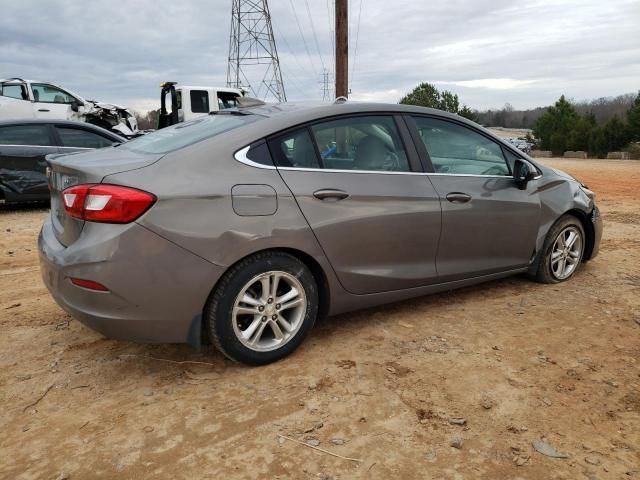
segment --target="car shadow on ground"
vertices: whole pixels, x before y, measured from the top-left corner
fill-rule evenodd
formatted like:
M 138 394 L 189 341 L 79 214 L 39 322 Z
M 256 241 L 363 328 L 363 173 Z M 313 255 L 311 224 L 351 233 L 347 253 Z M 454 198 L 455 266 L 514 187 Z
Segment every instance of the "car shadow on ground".
M 382 327 L 383 330 L 395 328 L 400 324 L 408 325 L 404 319 L 410 316 L 414 316 L 410 326 L 419 328 L 414 315 L 418 314 L 423 320 L 429 320 L 441 315 L 441 309 L 453 305 L 464 306 L 467 301 L 483 298 L 502 299 L 506 305 L 514 295 L 514 290 L 519 293 L 518 301 L 532 289 L 544 287 L 529 279 L 523 274 L 482 284 L 425 296 L 319 319 L 313 329 L 297 351 L 288 357 L 277 362 L 304 361 L 304 356 L 311 354 L 313 349 L 327 350 L 333 342 L 341 338 L 345 331 L 362 332 L 369 328 Z M 230 367 L 247 368 L 228 359 L 211 345 L 204 345 L 199 352 L 185 344 L 172 344 L 156 345 L 109 341 L 113 349 L 117 351 L 116 356 L 122 360 L 129 358 L 135 362 L 136 358 L 144 358 L 179 365 L 183 362 L 185 366 L 202 364 L 207 365 L 220 373 Z M 407 329 L 407 334 L 413 334 L 412 330 Z

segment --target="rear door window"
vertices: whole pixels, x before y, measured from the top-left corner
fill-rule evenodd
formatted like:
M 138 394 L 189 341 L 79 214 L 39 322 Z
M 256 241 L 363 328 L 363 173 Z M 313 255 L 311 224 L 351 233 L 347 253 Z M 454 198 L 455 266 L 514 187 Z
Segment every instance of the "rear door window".
M 410 172 L 407 156 L 393 117 L 380 115 L 349 117 L 318 123 L 275 138 L 270 143 L 271 152 L 277 165 L 282 167 L 326 169 L 331 170 L 382 171 Z
M 86 148 L 94 149 L 106 147 L 117 143 L 112 140 L 90 131 L 82 129 L 56 126 L 56 130 L 61 140 L 61 146 L 65 147 Z
M 321 168 L 311 137 L 307 128 L 303 128 L 298 130 L 285 134 L 272 140 L 270 143 L 271 152 L 274 158 L 276 165 L 283 167 L 312 168 Z
M 510 176 L 510 170 L 503 154 L 502 148 L 498 143 L 471 129 L 453 122 L 427 117 L 413 116 L 420 138 L 425 146 L 436 173 L 468 175 Z
M 21 84 L 0 84 L 0 95 L 11 98 L 22 100 L 28 100 L 27 90 L 25 86 Z
M 203 90 L 190 90 L 191 110 L 194 113 L 209 113 L 210 109 L 209 108 L 208 92 Z
M 238 95 L 234 93 L 226 92 L 217 92 L 218 106 L 219 110 L 223 110 L 237 107 L 238 105 L 237 99 Z
M 380 115 L 381 116 L 361 116 L 344 118 L 316 124 L 310 127 L 320 154 L 322 166 L 326 169 L 335 169 L 369 171 L 397 171 L 406 172 L 410 170 L 406 153 L 393 117 Z
M 48 125 L 15 125 L 11 126 L 4 126 L 0 127 L 0 145 L 17 145 L 40 146 L 50 146 L 54 145 L 50 137 Z

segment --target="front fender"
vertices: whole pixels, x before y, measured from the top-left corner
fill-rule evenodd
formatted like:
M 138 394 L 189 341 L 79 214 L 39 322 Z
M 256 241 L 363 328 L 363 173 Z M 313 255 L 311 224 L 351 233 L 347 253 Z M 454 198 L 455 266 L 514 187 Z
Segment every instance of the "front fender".
M 586 261 L 596 255 L 602 228 L 601 221 L 595 205 L 595 194 L 590 195 L 573 179 L 555 174 L 547 174 L 539 179 L 538 193 L 540 198 L 541 208 L 540 224 L 536 241 L 536 252 L 540 252 L 543 247 L 547 234 L 556 221 L 567 213 L 578 217 L 584 226 L 587 243 L 584 257 Z M 597 221 L 593 220 L 594 211 L 597 215 Z

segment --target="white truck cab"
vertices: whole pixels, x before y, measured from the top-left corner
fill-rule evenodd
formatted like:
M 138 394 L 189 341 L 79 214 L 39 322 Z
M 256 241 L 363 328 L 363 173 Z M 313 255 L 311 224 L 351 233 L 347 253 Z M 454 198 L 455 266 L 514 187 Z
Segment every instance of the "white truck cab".
M 245 90 L 236 88 L 224 87 L 190 86 L 177 85 L 176 82 L 166 82 L 161 85 L 161 109 L 158 128 L 162 128 L 180 122 L 188 121 L 213 112 L 238 107 L 237 99 L 245 95 Z M 168 102 L 171 106 L 170 112 L 166 107 Z

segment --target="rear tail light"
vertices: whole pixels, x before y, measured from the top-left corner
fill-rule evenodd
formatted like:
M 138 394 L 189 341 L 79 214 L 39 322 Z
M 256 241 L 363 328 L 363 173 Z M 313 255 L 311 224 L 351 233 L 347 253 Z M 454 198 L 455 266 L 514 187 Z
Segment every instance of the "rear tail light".
M 153 194 L 133 188 L 106 184 L 83 184 L 70 187 L 62 191 L 62 199 L 66 212 L 73 217 L 88 221 L 120 224 L 129 223 L 137 219 L 155 203 L 156 198 Z
M 107 292 L 108 288 L 101 284 L 97 282 L 90 280 L 75 278 L 70 278 L 70 281 L 75 285 L 87 289 L 98 291 Z

